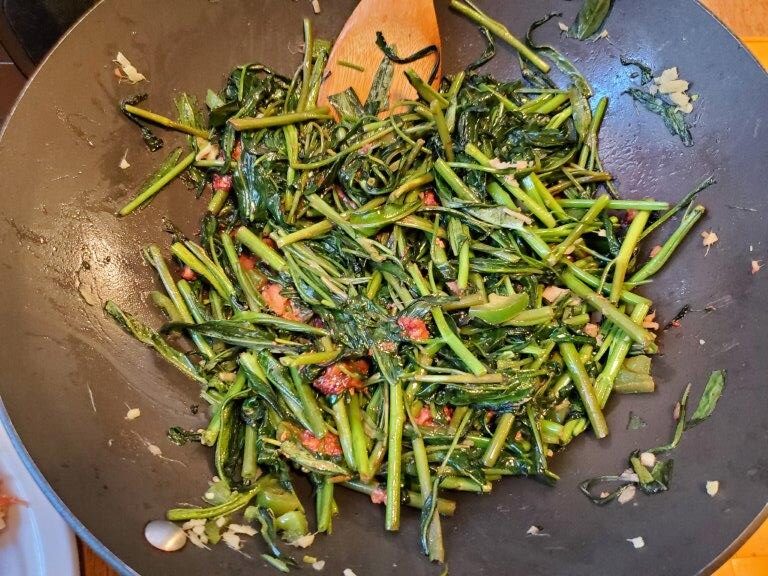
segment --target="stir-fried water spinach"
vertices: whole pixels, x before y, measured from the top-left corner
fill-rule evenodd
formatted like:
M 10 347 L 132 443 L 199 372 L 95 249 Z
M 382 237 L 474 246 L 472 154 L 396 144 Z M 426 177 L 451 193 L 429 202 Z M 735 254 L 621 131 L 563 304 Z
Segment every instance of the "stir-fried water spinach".
M 277 534 L 296 544 L 309 532 L 303 506 L 294 493 L 290 469 L 304 471 L 315 487 L 317 532 L 330 532 L 337 510 L 334 495 L 341 487 L 361 492 L 386 507 L 385 529 L 399 530 L 402 505 L 421 509 L 421 547 L 431 560 L 444 560 L 440 518 L 454 512 L 449 490 L 485 493 L 504 476 L 532 476 L 548 483 L 558 480 L 549 463 L 556 453 L 590 428 L 598 439 L 609 433 L 603 412 L 613 392 L 650 392 L 655 386 L 648 367 L 658 345 L 645 320 L 653 304 L 635 291 L 669 259 L 705 209 L 690 204 L 678 227 L 655 257 L 641 265 L 639 241 L 657 218 L 669 219 L 679 208 L 655 200 L 620 200 L 600 157 L 598 134 L 608 101 L 593 97 L 588 83 L 562 54 L 551 48 L 531 48 L 470 4 L 452 3 L 482 27 L 490 44 L 484 59 L 493 54 L 493 34 L 512 44 L 537 69 L 520 80 L 499 80 L 471 69 L 441 80 L 437 89 L 408 69 L 418 99 L 388 103 L 386 97 L 398 57 L 381 36 L 382 62 L 367 100 L 349 90 L 332 98 L 333 111 L 316 103 L 330 44 L 315 38 L 307 21 L 304 64 L 291 78 L 258 63 L 232 69 L 223 90 L 206 95 L 207 122 L 190 96 L 180 96 L 176 121 L 126 102 L 123 108 L 154 149 L 160 145 L 147 123 L 174 128 L 189 135 L 189 152 L 175 151 L 120 214 L 125 215 L 148 202 L 164 185 L 183 172 L 195 186 L 209 182 L 213 191 L 196 240 L 174 231 L 170 263 L 154 245 L 143 251 L 164 289 L 151 295 L 169 322 L 156 331 L 109 301 L 104 309 L 123 327 L 198 384 L 212 416 L 205 430 L 169 430 L 171 441 L 211 445 L 218 480 L 205 492 L 206 507 L 169 510 L 169 520 L 206 522 L 205 543 L 220 539 L 221 519 L 242 510 L 270 545 L 269 563 L 285 571 L 294 561 L 279 548 Z M 560 88 L 548 77 L 549 61 L 565 72 L 573 84 Z M 187 336 L 193 347 L 181 352 L 166 340 L 173 332 Z

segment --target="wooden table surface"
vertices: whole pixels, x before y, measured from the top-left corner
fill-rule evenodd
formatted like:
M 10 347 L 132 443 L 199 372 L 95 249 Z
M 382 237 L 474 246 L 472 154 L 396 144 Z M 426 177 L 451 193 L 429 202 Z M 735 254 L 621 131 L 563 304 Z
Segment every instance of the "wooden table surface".
M 768 0 L 700 0 L 746 43 L 768 68 Z M 723 567 L 716 572 L 715 576 L 768 576 L 768 523 L 766 523 L 756 533 Z M 105 563 L 81 542 L 78 542 L 82 576 L 118 576 Z M 2 62 L 0 53 L 0 82 L 12 82 L 18 84 L 20 88 L 23 81 L 18 74 Z M 4 109 L 1 103 L 0 109 Z

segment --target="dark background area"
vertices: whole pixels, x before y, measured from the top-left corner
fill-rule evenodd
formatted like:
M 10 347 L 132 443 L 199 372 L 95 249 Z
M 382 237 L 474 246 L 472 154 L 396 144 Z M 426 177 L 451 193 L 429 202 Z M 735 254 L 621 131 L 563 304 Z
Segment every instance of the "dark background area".
M 17 95 L 25 83 L 25 78 L 14 64 L 5 49 L 0 44 L 0 124 L 5 119 Z
M 0 125 L 7 115 L 16 97 L 24 85 L 25 77 L 30 76 L 36 66 L 62 34 L 90 7 L 94 4 L 96 0 L 0 0 Z

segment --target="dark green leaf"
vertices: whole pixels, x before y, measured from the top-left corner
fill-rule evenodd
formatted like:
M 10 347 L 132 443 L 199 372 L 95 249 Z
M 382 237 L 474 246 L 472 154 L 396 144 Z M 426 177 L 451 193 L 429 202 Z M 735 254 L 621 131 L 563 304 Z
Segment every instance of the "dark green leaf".
M 153 153 L 163 147 L 164 143 L 160 137 L 156 136 L 146 123 L 142 120 L 125 110 L 125 104 L 136 106 L 146 100 L 148 96 L 145 92 L 125 99 L 120 102 L 120 106 L 121 110 L 126 117 L 139 126 L 143 141 L 148 149 Z
M 628 58 L 621 55 L 620 60 L 621 64 L 625 66 L 634 66 L 638 68 L 640 76 L 640 81 L 641 85 L 645 85 L 653 80 L 653 74 L 651 68 L 646 64 L 638 60 Z
M 399 221 L 419 209 L 422 205 L 421 201 L 416 201 L 405 204 L 394 204 L 388 203 L 372 210 L 367 211 L 363 213 L 357 212 L 351 214 L 348 220 L 355 230 L 367 237 L 372 236 L 384 227 Z
M 592 112 L 589 104 L 588 95 L 582 91 L 583 87 L 580 83 L 575 83 L 571 87 L 569 92 L 570 100 L 573 111 L 573 117 L 574 125 L 579 136 L 580 141 L 584 141 L 588 135 L 592 121 Z
M 660 116 L 664 122 L 670 133 L 679 137 L 685 146 L 693 146 L 693 139 L 689 127 L 682 112 L 678 110 L 674 104 L 668 102 L 659 96 L 655 96 L 637 88 L 629 88 L 626 92 L 636 101 L 640 103 L 648 110 Z
M 258 350 L 267 349 L 278 351 L 289 351 L 294 349 L 274 343 L 274 335 L 266 331 L 255 327 L 251 323 L 247 322 L 228 320 L 215 320 L 199 324 L 169 323 L 162 327 L 162 331 L 167 332 L 178 330 L 185 330 L 237 346 Z
M 696 409 L 691 417 L 685 425 L 685 429 L 689 429 L 707 419 L 713 412 L 716 407 L 717 403 L 725 388 L 726 380 L 726 370 L 718 370 L 712 372 L 705 387 Z
M 241 218 L 247 223 L 265 219 L 269 214 L 278 222 L 283 222 L 283 214 L 281 204 L 281 199 L 287 185 L 283 176 L 287 168 L 287 161 L 279 159 L 275 154 L 267 154 L 259 156 L 250 152 L 244 152 L 238 165 L 233 175 L 234 190 L 237 197 Z
M 246 518 L 254 518 L 258 520 L 260 524 L 260 534 L 274 556 L 273 560 L 279 561 L 279 565 L 284 565 L 288 563 L 295 566 L 295 561 L 291 558 L 284 555 L 277 544 L 278 540 L 277 533 L 274 523 L 274 517 L 272 513 L 268 508 L 260 506 L 250 506 L 246 511 Z
M 679 401 L 679 414 L 673 435 L 673 437 L 669 443 L 665 445 L 650 449 L 647 451 L 655 454 L 667 452 L 677 447 L 681 439 L 685 427 L 687 407 L 691 386 L 689 383 L 685 388 Z
M 634 483 L 619 476 L 614 476 L 609 475 L 605 476 L 601 476 L 582 481 L 579 485 L 580 491 L 595 504 L 600 505 L 605 505 L 616 499 L 626 488 L 626 487 Z M 605 484 L 614 484 L 619 483 L 618 487 L 611 490 L 603 490 Z
M 281 443 L 280 450 L 284 456 L 294 462 L 298 466 L 316 474 L 330 476 L 349 476 L 350 472 L 345 468 L 329 460 L 322 459 L 315 456 L 310 452 L 301 446 L 293 442 L 287 441 Z
M 467 406 L 471 405 L 478 409 L 493 410 L 497 412 L 508 412 L 517 410 L 531 399 L 533 392 L 533 380 L 524 376 L 510 375 L 507 383 L 499 384 L 478 384 L 446 385 L 438 395 L 439 403 L 457 406 Z
M 602 27 L 603 23 L 607 17 L 611 7 L 611 0 L 584 0 L 574 23 L 568 30 L 568 35 L 579 40 L 585 40 L 597 32 Z
M 107 301 L 104 307 L 105 311 L 127 332 L 146 345 L 152 348 L 167 361 L 189 377 L 206 385 L 208 381 L 200 374 L 196 366 L 187 356 L 170 345 L 155 331 L 141 322 L 131 315 L 123 311 L 112 301 Z
M 435 80 L 440 63 L 440 52 L 437 46 L 433 45 L 428 45 L 408 56 L 404 57 L 399 57 L 396 52 L 394 47 L 388 44 L 380 31 L 376 32 L 376 44 L 382 51 L 388 59 L 397 64 L 407 64 L 415 62 L 428 56 L 431 54 L 435 54 L 435 62 L 429 76 L 427 83 L 430 84 Z
M 374 77 L 371 88 L 363 107 L 367 114 L 374 116 L 387 109 L 389 105 L 389 92 L 394 76 L 394 65 L 390 59 L 385 56 L 381 62 Z
M 200 110 L 199 110 L 196 98 L 186 93 L 182 92 L 174 101 L 177 111 L 177 115 L 179 123 L 199 129 L 205 129 L 205 123 Z
M 323 329 L 298 321 L 290 320 L 264 313 L 248 311 L 243 311 L 235 314 L 232 319 L 234 325 L 246 323 L 269 326 L 282 330 L 292 332 L 310 334 L 320 336 L 327 335 L 327 331 Z M 220 325 L 227 321 L 219 321 Z
M 521 229 L 525 222 L 521 219 L 521 215 L 503 206 L 494 206 L 492 207 L 465 207 L 467 213 L 484 222 L 498 228 L 511 229 Z
M 593 92 L 589 83 L 586 79 L 570 60 L 552 46 L 535 44 L 532 37 L 534 31 L 555 16 L 560 16 L 560 13 L 550 13 L 541 19 L 534 22 L 529 29 L 526 38 L 527 43 L 530 47 L 547 56 L 559 70 L 569 78 L 573 84 L 578 86 L 582 94 L 587 98 L 591 97 Z
M 643 492 L 650 495 L 665 491 L 668 489 L 673 466 L 673 459 L 664 460 L 658 459 L 650 472 L 642 463 L 639 451 L 635 451 L 630 457 L 629 461 L 633 470 L 638 477 L 638 485 Z
M 343 92 L 329 96 L 329 101 L 339 115 L 342 121 L 354 123 L 361 119 L 366 113 L 356 93 L 352 88 L 348 88 Z

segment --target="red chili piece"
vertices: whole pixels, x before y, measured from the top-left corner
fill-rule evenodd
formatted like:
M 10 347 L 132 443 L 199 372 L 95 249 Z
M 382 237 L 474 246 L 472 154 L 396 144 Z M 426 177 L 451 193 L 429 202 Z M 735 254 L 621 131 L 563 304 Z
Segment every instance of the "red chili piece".
M 345 391 L 360 389 L 364 387 L 363 380 L 368 374 L 369 366 L 366 360 L 361 359 L 359 360 L 343 361 L 326 368 L 325 372 L 313 382 L 313 386 L 325 395 L 337 395 Z
M 407 316 L 404 316 L 398 319 L 398 324 L 408 338 L 417 341 L 423 341 L 429 338 L 430 334 L 425 322 L 421 319 Z

